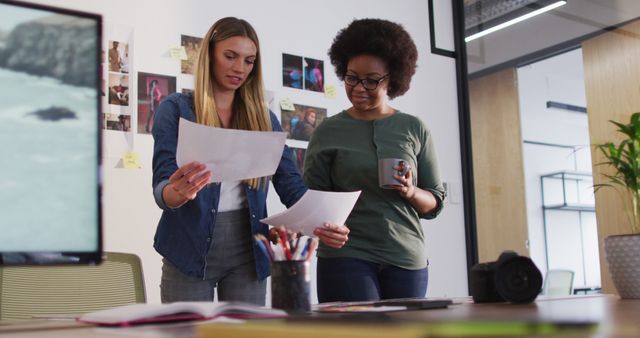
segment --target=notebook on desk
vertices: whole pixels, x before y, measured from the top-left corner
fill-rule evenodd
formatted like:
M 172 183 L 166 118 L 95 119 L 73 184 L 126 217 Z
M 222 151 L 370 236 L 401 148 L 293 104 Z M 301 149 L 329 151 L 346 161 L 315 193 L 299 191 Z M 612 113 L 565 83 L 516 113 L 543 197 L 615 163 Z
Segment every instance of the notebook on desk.
M 81 322 L 109 326 L 124 326 L 140 324 L 159 323 L 192 320 L 206 320 L 224 316 L 235 318 L 282 318 L 287 316 L 286 312 L 282 310 L 263 307 L 252 304 L 239 302 L 219 302 L 215 303 L 202 301 L 164 303 L 162 304 L 131 304 L 103 310 L 87 313 L 77 318 Z

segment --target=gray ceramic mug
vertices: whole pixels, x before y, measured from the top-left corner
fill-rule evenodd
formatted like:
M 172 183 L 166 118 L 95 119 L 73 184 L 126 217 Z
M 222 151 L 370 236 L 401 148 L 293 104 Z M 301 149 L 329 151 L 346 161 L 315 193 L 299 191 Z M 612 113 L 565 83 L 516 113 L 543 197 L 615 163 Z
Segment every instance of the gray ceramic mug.
M 392 189 L 403 185 L 393 176 L 404 176 L 409 171 L 410 167 L 406 160 L 401 159 L 397 158 L 384 158 L 378 160 L 378 172 L 379 186 L 384 189 Z M 393 168 L 400 166 L 402 162 L 404 162 L 404 166 L 402 170 L 397 170 Z

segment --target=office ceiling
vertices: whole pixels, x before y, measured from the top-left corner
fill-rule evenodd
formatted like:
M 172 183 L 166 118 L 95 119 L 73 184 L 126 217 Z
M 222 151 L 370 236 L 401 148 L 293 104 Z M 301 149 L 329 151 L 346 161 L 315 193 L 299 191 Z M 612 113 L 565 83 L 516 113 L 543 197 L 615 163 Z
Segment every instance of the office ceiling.
M 507 0 L 509 1 L 501 0 L 465 0 L 464 4 L 465 20 L 465 28 L 469 28 L 481 24 L 488 22 L 499 17 L 504 16 L 528 5 L 538 2 L 538 0 Z
M 540 51 L 549 51 L 555 47 L 562 46 L 567 47 L 568 42 L 576 43 L 578 38 L 600 31 L 605 28 L 629 21 L 640 17 L 640 0 L 568 0 L 567 4 L 551 11 L 472 41 L 467 44 L 468 70 L 470 74 L 477 74 L 489 72 L 493 69 L 497 69 L 500 65 L 513 64 L 518 60 L 522 61 L 528 56 L 540 57 Z M 534 0 L 464 0 L 465 12 L 473 13 L 472 9 L 476 9 L 475 14 L 465 14 L 465 24 L 468 27 L 480 21 L 486 21 L 536 1 Z M 486 8 L 484 15 L 476 10 L 481 7 Z M 630 38 L 640 38 L 630 34 Z

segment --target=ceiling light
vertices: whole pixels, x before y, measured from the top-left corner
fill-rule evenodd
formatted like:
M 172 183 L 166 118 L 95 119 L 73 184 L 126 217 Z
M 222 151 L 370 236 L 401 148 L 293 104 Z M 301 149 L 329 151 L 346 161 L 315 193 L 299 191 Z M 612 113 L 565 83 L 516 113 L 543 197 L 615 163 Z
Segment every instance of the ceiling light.
M 521 7 L 506 14 L 493 19 L 487 22 L 483 22 L 467 30 L 465 42 L 468 42 L 496 31 L 512 25 L 566 4 L 567 0 L 556 1 L 540 0 Z

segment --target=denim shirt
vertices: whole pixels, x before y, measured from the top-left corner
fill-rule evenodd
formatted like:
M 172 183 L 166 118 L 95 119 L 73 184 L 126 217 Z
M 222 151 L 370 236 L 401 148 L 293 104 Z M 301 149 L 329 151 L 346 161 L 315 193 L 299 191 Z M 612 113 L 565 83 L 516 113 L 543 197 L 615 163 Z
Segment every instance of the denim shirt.
M 168 179 L 177 170 L 176 153 L 179 121 L 180 117 L 196 122 L 192 95 L 176 93 L 169 96 L 161 103 L 155 115 L 152 132 L 154 140 L 153 165 L 153 181 L 154 195 L 156 202 L 163 212 L 158 224 L 154 240 L 154 249 L 183 273 L 192 277 L 203 278 L 206 267 L 206 256 L 210 246 L 215 225 L 220 194 L 220 184 L 212 183 L 203 188 L 194 199 L 175 209 L 167 207 L 162 197 L 162 190 L 169 183 Z M 277 169 L 271 180 L 282 202 L 287 208 L 293 205 L 307 190 L 293 161 L 291 151 L 286 145 Z M 252 234 L 268 234 L 268 226 L 258 221 L 267 216 L 266 200 L 268 187 L 261 189 L 255 189 L 244 184 L 250 215 Z M 254 242 L 253 249 L 258 279 L 263 279 L 270 275 L 269 259 Z M 273 131 L 282 131 L 282 127 L 274 114 L 270 112 Z M 211 144 L 212 148 L 217 146 L 224 147 L 232 147 L 233 145 L 219 145 Z

